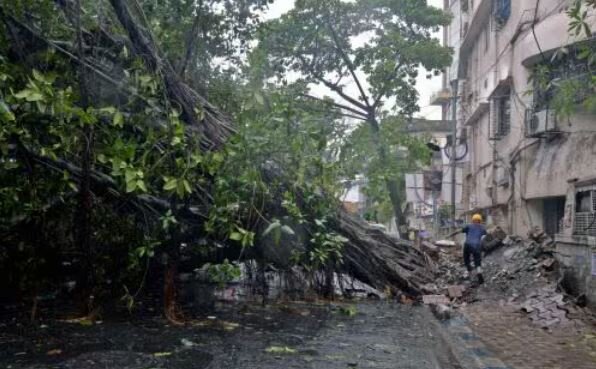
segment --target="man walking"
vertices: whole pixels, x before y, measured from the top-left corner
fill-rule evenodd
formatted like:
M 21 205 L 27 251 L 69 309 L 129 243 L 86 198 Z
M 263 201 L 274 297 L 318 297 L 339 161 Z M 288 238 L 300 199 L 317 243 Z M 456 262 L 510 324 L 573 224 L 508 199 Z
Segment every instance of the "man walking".
M 464 262 L 467 270 L 464 277 L 467 279 L 475 267 L 478 281 L 481 285 L 484 281 L 481 268 L 482 258 L 482 240 L 487 233 L 485 226 L 482 223 L 482 216 L 479 214 L 474 214 L 472 218 L 472 223 L 467 225 L 461 229 L 451 234 L 449 237 L 452 237 L 459 233 L 465 233 L 466 237 L 463 250 Z M 471 262 L 473 257 L 474 266 L 473 268 Z

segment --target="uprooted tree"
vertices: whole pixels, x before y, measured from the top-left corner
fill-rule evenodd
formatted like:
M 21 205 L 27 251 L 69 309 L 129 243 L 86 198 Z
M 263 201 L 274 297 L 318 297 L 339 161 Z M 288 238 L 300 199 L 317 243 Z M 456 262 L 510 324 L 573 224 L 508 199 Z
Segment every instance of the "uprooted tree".
M 238 53 L 245 48 L 259 20 L 251 15 L 264 8 L 266 1 L 188 1 L 170 9 L 176 16 L 167 18 L 152 2 L 114 0 L 104 1 L 47 0 L 33 1 L 0 1 L 0 18 L 3 30 L 0 36 L 0 142 L 1 239 L 0 264 L 11 293 L 35 302 L 58 282 L 55 270 L 72 273 L 80 301 L 89 314 L 101 300 L 124 294 L 131 304 L 146 280 L 154 260 L 162 261 L 164 310 L 169 319 L 177 321 L 174 279 L 183 253 L 192 253 L 201 262 L 220 262 L 226 258 L 258 260 L 260 264 L 297 265 L 312 273 L 324 275 L 327 289 L 334 271 L 346 272 L 378 288 L 390 288 L 410 294 L 421 293 L 428 278 L 424 256 L 415 249 L 371 228 L 341 211 L 336 198 L 339 171 L 335 153 L 345 132 L 338 112 L 326 102 L 312 102 L 301 87 L 262 87 L 262 68 L 236 67 Z M 207 59 L 229 55 L 228 68 L 214 68 Z M 281 260 L 265 246 L 268 242 L 289 252 Z M 163 25 L 175 18 L 185 30 L 168 31 Z M 251 19 L 252 26 L 239 30 L 234 19 Z M 201 84 L 198 92 L 187 81 Z M 225 114 L 215 105 L 227 107 Z

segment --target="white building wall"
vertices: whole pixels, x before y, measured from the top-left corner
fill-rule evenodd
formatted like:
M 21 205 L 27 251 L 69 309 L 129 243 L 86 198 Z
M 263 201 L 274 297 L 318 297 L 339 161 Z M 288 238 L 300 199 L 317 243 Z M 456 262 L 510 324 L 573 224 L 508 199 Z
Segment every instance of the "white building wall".
M 582 38 L 569 37 L 567 29 L 569 20 L 565 13 L 566 1 L 556 0 L 511 0 L 511 16 L 504 25 L 498 26 L 492 14 L 492 0 L 475 0 L 473 10 L 469 10 L 467 15 L 460 11 L 460 1 L 453 1 L 449 8 L 454 15 L 447 39 L 457 55 L 452 66 L 446 71 L 448 82 L 456 78 L 459 66 L 460 85 L 458 107 L 458 127 L 468 128 L 468 141 L 471 151 L 471 159 L 464 180 L 468 188 L 469 199 L 462 199 L 468 210 L 493 208 L 498 205 L 507 210 L 511 231 L 523 235 L 532 225 L 540 225 L 542 221 L 538 215 L 542 210 L 536 201 L 528 206 L 528 202 L 554 196 L 562 196 L 566 193 L 569 179 L 583 177 L 596 174 L 596 120 L 594 115 L 579 113 L 557 126 L 563 133 L 551 140 L 526 137 L 525 120 L 526 109 L 532 106 L 531 86 L 528 81 L 532 64 L 542 60 L 541 51 L 545 53 L 577 41 Z M 511 128 L 508 134 L 495 141 L 491 141 L 494 118 L 487 107 L 490 95 L 499 93 L 498 86 L 508 80 L 511 91 Z M 497 171 L 503 171 L 510 177 L 505 185 L 496 185 Z M 456 29 L 461 30 L 467 21 L 471 30 L 462 41 Z M 596 17 L 591 17 L 591 22 L 596 23 Z M 533 23 L 536 37 L 532 31 Z

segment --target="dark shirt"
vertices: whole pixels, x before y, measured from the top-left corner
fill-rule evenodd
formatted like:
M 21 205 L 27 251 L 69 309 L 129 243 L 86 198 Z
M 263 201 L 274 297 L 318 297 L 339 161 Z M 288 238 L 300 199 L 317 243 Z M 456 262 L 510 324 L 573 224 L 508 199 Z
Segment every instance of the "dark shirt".
M 471 246 L 475 247 L 479 247 L 481 244 L 481 240 L 483 236 L 487 234 L 486 228 L 481 224 L 476 223 L 472 223 L 465 226 L 462 231 L 466 234 L 466 238 L 465 243 Z

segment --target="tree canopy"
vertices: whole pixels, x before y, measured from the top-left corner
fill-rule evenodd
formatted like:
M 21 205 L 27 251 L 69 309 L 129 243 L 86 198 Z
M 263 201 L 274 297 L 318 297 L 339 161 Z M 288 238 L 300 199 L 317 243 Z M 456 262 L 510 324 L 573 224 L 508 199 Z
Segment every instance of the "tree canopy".
M 385 194 L 391 201 L 396 221 L 400 224 L 406 224 L 401 209 L 405 198 L 400 188 L 404 172 L 395 170 L 393 153 L 400 142 L 381 138 L 381 125 L 391 125 L 409 118 L 418 110 L 416 84 L 416 78 L 421 68 L 437 73 L 450 62 L 451 50 L 441 45 L 432 35 L 449 22 L 450 17 L 441 10 L 430 6 L 423 0 L 360 1 L 348 2 L 337 0 L 313 1 L 296 1 L 296 7 L 279 19 L 266 23 L 259 35 L 259 45 L 268 62 L 265 76 L 272 77 L 283 83 L 292 82 L 308 86 L 318 84 L 326 87 L 331 92 L 322 98 L 307 91 L 302 94 L 306 97 L 323 102 L 347 118 L 359 122 L 365 122 L 371 129 L 370 144 L 375 148 L 379 165 L 385 166 L 384 170 L 364 173 L 375 183 L 380 179 L 386 183 Z

